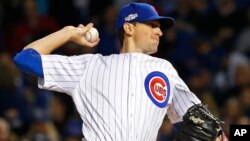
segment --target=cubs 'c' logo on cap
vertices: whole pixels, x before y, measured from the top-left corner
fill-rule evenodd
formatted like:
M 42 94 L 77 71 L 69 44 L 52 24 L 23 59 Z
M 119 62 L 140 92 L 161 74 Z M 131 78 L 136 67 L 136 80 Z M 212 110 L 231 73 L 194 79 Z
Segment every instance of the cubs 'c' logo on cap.
M 170 95 L 170 86 L 169 81 L 166 75 L 165 76 L 162 72 L 154 71 L 147 75 L 144 85 L 146 92 L 151 100 L 154 104 L 161 108 L 163 108 L 167 105 Z

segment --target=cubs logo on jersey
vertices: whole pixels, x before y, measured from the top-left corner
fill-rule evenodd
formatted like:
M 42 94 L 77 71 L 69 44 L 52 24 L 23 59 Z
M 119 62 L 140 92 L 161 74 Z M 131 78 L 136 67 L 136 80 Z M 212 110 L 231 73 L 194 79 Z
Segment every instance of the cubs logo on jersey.
M 148 96 L 155 105 L 161 108 L 163 108 L 167 105 L 170 95 L 170 86 L 169 81 L 166 75 L 161 72 L 157 71 L 154 71 L 147 75 L 147 78 L 146 76 L 144 85 L 146 92 Z

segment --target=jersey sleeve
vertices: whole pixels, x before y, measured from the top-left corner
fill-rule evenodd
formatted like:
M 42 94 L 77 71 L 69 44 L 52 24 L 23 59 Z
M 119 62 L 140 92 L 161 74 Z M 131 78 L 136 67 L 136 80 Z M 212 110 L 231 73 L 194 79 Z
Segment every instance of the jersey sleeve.
M 178 75 L 176 71 L 175 70 L 174 81 L 173 96 L 172 101 L 168 109 L 167 114 L 169 119 L 172 124 L 177 123 L 182 121 L 182 117 L 184 116 L 188 109 L 189 108 L 195 104 L 201 103 L 201 102 L 195 94 L 191 91 L 190 90 L 185 83 Z
M 93 55 L 88 54 L 84 55 L 76 56 L 67 57 L 69 56 L 55 55 L 41 55 L 42 61 L 43 72 L 44 76 L 43 78 L 39 78 L 38 83 L 38 87 L 42 89 L 44 89 L 65 93 L 69 95 L 70 95 L 79 83 L 81 78 L 86 71 L 89 60 L 89 58 Z
M 41 57 L 39 53 L 35 50 L 31 48 L 30 48 L 22 51 L 15 55 L 14 59 L 13 59 L 15 64 L 18 68 L 19 69 L 24 72 L 29 74 L 37 76 L 43 78 L 43 72 L 42 68 Z

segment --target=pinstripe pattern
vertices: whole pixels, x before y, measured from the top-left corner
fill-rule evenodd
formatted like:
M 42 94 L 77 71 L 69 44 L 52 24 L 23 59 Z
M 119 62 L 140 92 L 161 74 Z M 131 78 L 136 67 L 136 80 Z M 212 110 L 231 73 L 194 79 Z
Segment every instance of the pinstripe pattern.
M 92 56 L 91 54 L 71 57 L 53 55 L 47 56 L 42 56 L 44 79 L 39 79 L 39 87 L 45 89 L 67 93 L 69 95 L 71 95 L 78 111 L 83 121 L 83 133 L 87 141 L 149 141 L 156 140 L 157 135 L 166 113 L 172 123 L 179 122 L 186 111 L 192 105 L 191 101 L 196 103 L 200 103 L 196 96 L 189 90 L 185 84 L 179 77 L 176 71 L 168 61 L 152 57 L 151 56 L 139 53 L 125 53 L 118 55 L 102 56 L 98 54 Z M 157 107 L 149 98 L 145 90 L 144 82 L 147 75 L 155 70 L 163 73 L 168 77 L 170 85 L 170 99 L 168 105 L 164 108 Z

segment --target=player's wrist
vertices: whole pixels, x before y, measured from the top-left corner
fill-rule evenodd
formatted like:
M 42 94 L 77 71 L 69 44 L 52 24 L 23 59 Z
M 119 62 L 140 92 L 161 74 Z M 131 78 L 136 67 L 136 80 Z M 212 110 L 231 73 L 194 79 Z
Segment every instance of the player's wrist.
M 67 40 L 69 41 L 73 41 L 74 42 L 76 40 L 77 36 L 77 32 L 78 32 L 76 27 L 72 26 L 65 26 L 62 30 L 63 33 L 62 34 L 67 36 L 68 37 Z
M 67 36 L 66 39 L 68 41 L 73 41 L 73 39 L 75 35 L 74 33 L 75 33 L 76 28 L 73 26 L 64 26 L 66 27 L 62 28 L 61 32 L 63 32 L 61 34 L 65 36 Z

